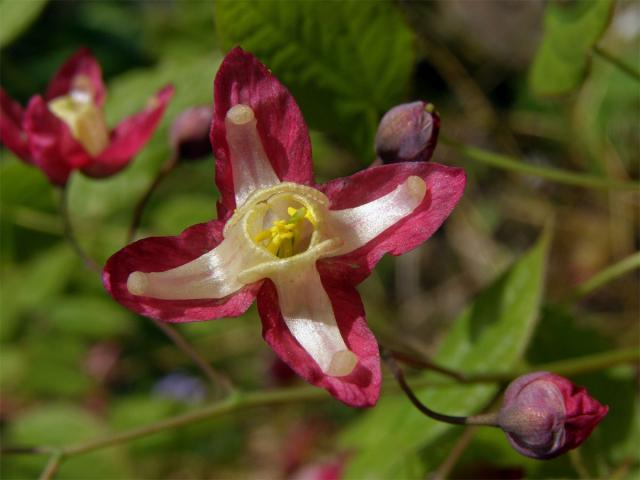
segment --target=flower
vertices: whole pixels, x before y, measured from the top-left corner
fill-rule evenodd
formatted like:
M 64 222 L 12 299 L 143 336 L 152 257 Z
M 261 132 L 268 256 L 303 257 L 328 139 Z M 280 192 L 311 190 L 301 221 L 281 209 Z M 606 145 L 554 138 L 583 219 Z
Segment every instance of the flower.
M 440 119 L 432 104 L 419 101 L 395 106 L 386 113 L 381 120 L 376 134 L 375 143 L 376 154 L 382 163 L 392 163 L 408 161 L 430 161 L 437 144 L 440 123 Z
M 216 182 L 220 192 L 217 220 L 192 226 L 178 236 L 147 238 L 129 245 L 110 257 L 102 274 L 105 287 L 119 303 L 140 314 L 167 322 L 186 322 L 241 315 L 256 298 L 263 328 L 263 337 L 280 358 L 308 382 L 324 388 L 341 401 L 352 406 L 374 405 L 380 390 L 380 360 L 376 340 L 366 324 L 363 305 L 354 286 L 363 280 L 386 252 L 397 256 L 420 245 L 437 230 L 461 197 L 466 180 L 463 170 L 429 163 L 402 163 L 369 168 L 352 176 L 317 185 L 313 178 L 309 134 L 299 109 L 290 93 L 254 56 L 237 47 L 225 57 L 214 81 L 214 119 L 211 136 L 216 162 Z
M 170 144 L 176 155 L 183 160 L 195 160 L 211 154 L 211 147 L 209 136 L 213 114 L 212 107 L 208 105 L 192 107 L 185 110 L 173 121 L 170 131 Z
M 302 468 L 292 476 L 292 480 L 339 480 L 343 478 L 347 459 L 344 455 L 342 457 L 322 463 L 317 463 L 308 465 Z
M 144 110 L 123 120 L 110 132 L 107 126 L 102 108 L 106 97 L 106 90 L 103 84 L 100 65 L 87 49 L 81 49 L 63 64 L 51 81 L 44 96 L 36 95 L 31 98 L 25 111 L 0 88 L 0 138 L 3 144 L 23 160 L 41 169 L 53 184 L 64 186 L 73 170 L 81 170 L 84 174 L 94 177 L 104 177 L 112 175 L 123 169 L 153 134 L 173 93 L 173 86 L 166 86 L 151 98 Z
M 538 459 L 547 459 L 555 457 L 578 446 L 588 438 L 592 431 L 608 412 L 608 407 L 602 405 L 588 394 L 584 388 L 576 386 L 565 378 L 548 372 L 535 372 L 518 378 L 510 384 L 505 393 L 503 405 L 498 416 L 498 425 L 502 428 L 513 448 L 523 455 Z

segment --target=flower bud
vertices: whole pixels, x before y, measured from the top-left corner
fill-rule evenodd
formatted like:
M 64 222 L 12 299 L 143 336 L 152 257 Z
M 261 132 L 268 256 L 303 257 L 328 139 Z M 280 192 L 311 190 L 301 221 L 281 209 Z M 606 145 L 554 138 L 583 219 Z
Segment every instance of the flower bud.
M 213 113 L 213 108 L 207 105 L 188 108 L 179 115 L 172 124 L 170 131 L 170 138 L 171 146 L 178 154 L 181 159 L 188 160 L 192 160 L 200 158 L 211 153 L 211 147 L 209 136 Z
M 380 122 L 377 132 L 375 142 L 376 155 L 384 164 L 408 161 L 417 162 L 430 160 L 437 143 L 440 119 L 432 104 L 419 101 L 403 104 L 394 107 L 385 114 Z
M 505 393 L 503 405 L 498 415 L 498 424 L 505 433 L 513 448 L 523 455 L 538 459 L 547 459 L 555 457 L 578 446 L 586 440 L 592 431 L 608 412 L 608 407 L 602 405 L 588 394 L 584 388 L 573 385 L 569 380 L 549 372 L 535 372 L 518 378 L 510 384 Z

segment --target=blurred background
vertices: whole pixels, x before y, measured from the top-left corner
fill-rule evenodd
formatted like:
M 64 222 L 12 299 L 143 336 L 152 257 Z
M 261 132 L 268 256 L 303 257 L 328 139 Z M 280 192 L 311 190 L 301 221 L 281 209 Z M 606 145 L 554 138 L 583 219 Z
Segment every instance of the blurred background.
M 595 45 L 638 70 L 640 66 L 640 4 L 635 1 L 555 1 L 311 2 L 89 1 L 1 0 L 0 5 L 0 82 L 8 94 L 24 105 L 33 93 L 42 92 L 60 64 L 81 46 L 88 46 L 100 61 L 108 88 L 105 108 L 109 125 L 138 110 L 161 85 L 172 82 L 177 92 L 152 140 L 126 171 L 103 181 L 74 175 L 70 184 L 70 215 L 82 247 L 101 264 L 124 244 L 134 205 L 170 155 L 168 130 L 173 119 L 187 107 L 212 103 L 212 79 L 225 52 L 236 43 L 256 54 L 295 95 L 310 126 L 318 183 L 368 167 L 375 158 L 373 140 L 380 117 L 393 105 L 418 99 L 433 102 L 441 117 L 441 137 L 433 161 L 463 167 L 470 177 L 464 198 L 440 231 L 422 247 L 404 257 L 385 257 L 372 276 L 359 287 L 371 327 L 381 343 L 418 355 L 435 357 L 452 367 L 492 373 L 639 345 L 639 274 L 635 270 L 587 294 L 575 293 L 579 284 L 640 248 L 637 194 L 606 183 L 637 181 L 640 170 L 640 82 L 595 51 Z M 135 316 L 111 299 L 65 241 L 56 192 L 41 173 L 2 148 L 0 164 L 0 383 L 0 431 L 3 445 L 67 445 L 138 426 L 201 406 L 217 397 L 197 368 L 147 319 Z M 405 397 L 390 393 L 371 412 L 351 409 L 330 398 L 246 410 L 71 458 L 63 463 L 55 478 L 290 478 L 308 473 L 307 466 L 345 461 L 347 478 L 423 478 L 435 470 L 454 478 L 639 478 L 638 365 L 622 365 L 570 377 L 612 408 L 607 418 L 579 451 L 548 462 L 528 460 L 511 451 L 500 431 L 463 431 L 417 416 Z M 178 326 L 199 352 L 243 390 L 252 391 L 301 384 L 281 367 L 263 340 L 255 305 L 244 317 Z M 174 235 L 191 225 L 214 218 L 217 193 L 213 181 L 213 156 L 179 164 L 154 193 L 137 236 Z M 470 414 L 488 405 L 498 386 L 434 387 L 425 391 L 448 414 Z M 44 468 L 46 456 L 2 456 L 2 478 L 36 478 Z M 521 164 L 575 172 L 605 188 L 589 188 L 524 172 Z M 461 329 L 478 312 L 502 327 L 480 331 L 480 340 Z M 515 161 L 511 171 L 489 165 L 481 151 L 502 153 Z M 441 348 L 453 350 L 462 342 L 470 355 L 461 360 Z M 453 445 L 462 445 L 461 455 L 451 457 Z M 538 240 L 547 226 L 550 240 Z M 460 144 L 482 148 L 467 152 Z M 459 396 L 469 400 L 455 409 Z

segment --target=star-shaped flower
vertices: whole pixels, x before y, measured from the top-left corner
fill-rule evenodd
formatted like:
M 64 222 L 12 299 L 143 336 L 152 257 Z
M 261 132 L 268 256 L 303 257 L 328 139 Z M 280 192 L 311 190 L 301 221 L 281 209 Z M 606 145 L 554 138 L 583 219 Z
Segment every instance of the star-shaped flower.
M 257 298 L 265 340 L 282 360 L 307 381 L 324 388 L 341 401 L 352 406 L 373 406 L 379 396 L 381 376 L 377 342 L 366 324 L 362 302 L 354 286 L 363 281 L 386 252 L 397 256 L 420 245 L 437 230 L 461 197 L 466 182 L 463 170 L 430 163 L 400 163 L 369 168 L 352 176 L 319 185 L 314 182 L 308 131 L 296 102 L 284 86 L 253 56 L 236 47 L 226 56 L 215 78 L 214 118 L 211 135 L 216 161 L 216 180 L 221 196 L 218 206 L 218 219 L 190 227 L 177 237 L 146 238 L 124 248 L 111 257 L 104 268 L 103 283 L 117 301 L 140 314 L 168 322 L 187 322 L 241 315 Z
M 87 49 L 81 49 L 64 63 L 51 81 L 44 96 L 39 95 L 33 96 L 25 110 L 0 87 L 0 138 L 3 144 L 23 160 L 41 169 L 53 184 L 65 185 L 72 171 L 79 170 L 92 177 L 104 177 L 112 175 L 123 169 L 153 134 L 173 93 L 173 86 L 166 86 L 151 98 L 144 110 L 123 120 L 111 132 L 107 127 L 102 108 L 106 97 L 106 90 L 103 84 L 100 65 Z

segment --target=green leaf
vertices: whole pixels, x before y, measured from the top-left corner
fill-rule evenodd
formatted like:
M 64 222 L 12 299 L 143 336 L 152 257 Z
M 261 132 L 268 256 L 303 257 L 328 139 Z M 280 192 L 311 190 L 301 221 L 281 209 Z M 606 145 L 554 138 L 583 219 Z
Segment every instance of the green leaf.
M 64 404 L 55 404 L 36 407 L 24 412 L 11 423 L 7 443 L 15 445 L 41 445 L 60 446 L 92 439 L 107 433 L 106 427 L 100 421 L 86 411 L 75 406 Z M 122 447 L 116 447 L 65 459 L 55 478 L 68 479 L 99 479 L 132 478 L 124 456 Z M 3 478 L 37 478 L 44 468 L 46 460 L 43 456 L 13 456 L 3 458 Z
M 223 47 L 228 49 L 237 44 L 258 56 L 293 93 L 311 127 L 333 134 L 357 152 L 363 161 L 370 162 L 373 155 L 373 139 L 380 115 L 395 104 L 402 101 L 411 72 L 414 56 L 412 35 L 395 7 L 387 1 L 365 2 L 354 0 L 338 2 L 250 2 L 225 0 L 216 2 L 216 24 Z
M 543 290 L 544 274 L 549 240 L 546 232 L 534 247 L 488 287 L 455 321 L 435 357 L 437 363 L 466 373 L 501 372 L 512 368 L 521 358 L 531 336 L 538 314 Z M 350 460 L 346 478 L 396 478 L 400 469 L 422 448 L 429 452 L 424 467 L 430 470 L 438 460 L 434 451 L 440 438 L 446 435 L 462 433 L 460 428 L 428 419 L 415 409 L 404 396 L 384 397 L 376 408 L 346 430 L 342 437 L 342 445 L 357 452 Z M 470 415 L 482 409 L 497 391 L 498 387 L 490 384 L 460 385 L 453 384 L 436 388 L 432 387 L 416 392 L 422 401 L 434 410 L 453 415 Z M 430 379 L 434 374 L 427 373 L 423 376 Z
M 169 125 L 180 112 L 191 106 L 211 103 L 213 78 L 220 59 L 217 53 L 193 58 L 173 59 L 162 63 L 155 68 L 138 70 L 122 75 L 109 84 L 109 97 L 105 105 L 110 126 L 144 105 L 144 101 L 162 86 L 171 83 L 175 85 L 176 92 L 166 111 L 160 126 L 149 143 L 122 173 L 108 178 L 97 180 L 74 174 L 70 183 L 70 210 L 81 242 L 93 257 L 102 261 L 122 246 L 126 232 L 124 227 L 113 235 L 105 235 L 105 226 L 110 220 L 119 215 L 123 225 L 129 225 L 132 208 L 170 154 L 168 138 Z M 213 182 L 208 180 L 213 192 Z
M 610 409 L 604 420 L 594 431 L 591 436 L 581 447 L 583 462 L 592 476 L 599 478 L 610 478 L 617 467 L 634 457 L 640 435 L 640 413 L 637 401 L 637 393 L 633 369 L 629 366 L 621 366 L 613 369 L 573 376 L 569 379 L 578 385 L 585 386 L 590 394 L 604 404 L 609 405 Z M 527 351 L 527 359 L 533 364 L 551 362 L 588 355 L 614 348 L 613 342 L 597 330 L 580 324 L 570 310 L 559 305 L 545 305 L 538 328 Z M 538 469 L 528 471 L 532 478 L 545 478 L 554 472 Z
M 0 339 L 9 339 L 18 327 L 20 316 L 28 312 L 46 308 L 53 300 L 66 286 L 73 269 L 78 263 L 71 250 L 65 245 L 59 245 L 43 252 L 20 268 L 14 267 L 3 269 L 0 276 L 1 287 L 0 292 Z
M 48 0 L 1 0 L 0 3 L 0 38 L 0 47 L 4 47 L 8 44 L 28 27 L 38 16 L 46 4 Z
M 529 74 L 530 89 L 537 95 L 557 95 L 567 93 L 579 86 L 587 72 L 590 50 L 602 35 L 609 22 L 614 4 L 612 0 L 594 0 L 586 2 L 559 3 L 551 2 L 546 7 L 544 23 L 545 32 Z
M 27 369 L 27 360 L 24 353 L 20 348 L 11 346 L 3 346 L 0 350 L 0 386 L 2 390 L 6 392 L 20 384 L 24 377 L 24 374 Z
M 215 200 L 207 196 L 195 194 L 183 194 L 181 195 L 174 195 L 154 211 L 152 217 L 152 223 L 154 227 L 154 233 L 161 235 L 175 235 L 191 225 L 208 221 L 215 217 Z
M 130 332 L 135 325 L 135 318 L 126 310 L 105 296 L 75 296 L 58 299 L 48 310 L 49 320 L 58 330 L 70 334 L 98 340 L 111 336 L 121 335 Z
M 110 406 L 109 415 L 109 424 L 119 431 L 130 429 L 161 420 L 177 413 L 181 408 L 175 401 L 158 396 L 136 395 L 123 398 L 115 402 Z M 129 447 L 136 455 L 147 453 L 156 453 L 163 448 L 167 448 L 176 435 L 174 431 L 170 430 L 145 438 L 139 439 L 131 443 Z
M 77 337 L 56 335 L 53 341 L 51 335 L 37 332 L 27 337 L 26 344 L 28 367 L 24 382 L 19 386 L 20 391 L 35 396 L 51 396 L 69 398 L 78 397 L 87 393 L 93 386 L 93 381 L 85 371 L 83 367 L 86 350 L 84 343 Z

